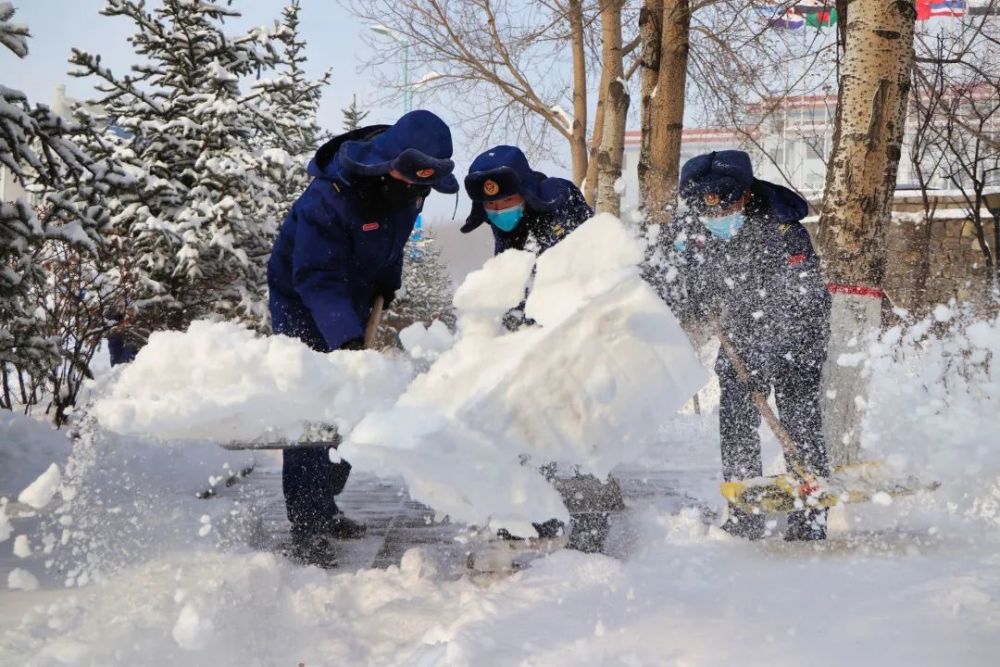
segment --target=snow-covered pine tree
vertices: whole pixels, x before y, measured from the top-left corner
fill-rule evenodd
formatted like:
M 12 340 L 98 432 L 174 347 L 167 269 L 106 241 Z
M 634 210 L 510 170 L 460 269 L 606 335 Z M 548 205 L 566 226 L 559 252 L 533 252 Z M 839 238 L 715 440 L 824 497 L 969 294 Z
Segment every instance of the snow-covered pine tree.
M 269 164 L 261 135 L 273 135 L 275 147 L 281 134 L 255 92 L 243 94 L 240 84 L 277 62 L 274 33 L 260 28 L 241 35 L 227 35 L 223 30 L 224 19 L 239 15 L 229 8 L 200 0 L 164 0 L 160 8 L 147 13 L 144 2 L 135 0 L 107 0 L 102 15 L 130 19 L 136 30 L 129 40 L 140 62 L 121 77 L 102 65 L 100 56 L 73 49 L 74 76 L 95 76 L 102 96 L 89 104 L 103 108 L 119 132 L 114 153 L 138 179 L 138 197 L 113 198 L 112 237 L 119 254 L 114 276 L 128 279 L 126 304 L 133 330 L 145 334 L 162 328 L 185 328 L 192 320 L 212 316 L 238 318 L 260 326 L 266 319 L 266 261 L 281 213 L 280 198 L 268 176 Z
M 60 423 L 65 406 L 72 402 L 80 379 L 88 373 L 80 350 L 95 346 L 103 331 L 103 317 L 90 308 L 99 290 L 86 290 L 81 282 L 59 281 L 60 273 L 76 269 L 83 263 L 95 261 L 104 244 L 101 231 L 109 225 L 108 213 L 101 204 L 109 187 L 126 189 L 130 179 L 104 161 L 94 159 L 70 139 L 75 129 L 45 105 L 31 105 L 23 93 L 0 85 L 0 162 L 26 194 L 0 204 L 0 407 L 11 409 L 16 403 L 26 408 L 47 396 L 53 399 L 56 421 Z M 20 58 L 28 54 L 28 28 L 12 23 L 14 8 L 8 3 L 0 3 L 0 43 Z M 57 308 L 66 318 L 53 317 Z M 74 258 L 74 267 L 64 260 Z
M 352 131 L 362 126 L 364 119 L 369 115 L 369 111 L 360 109 L 357 104 L 356 95 L 353 95 L 351 106 L 345 107 L 342 111 L 344 117 L 343 122 L 343 127 L 346 132 Z
M 331 73 L 327 71 L 317 79 L 310 79 L 303 68 L 306 58 L 304 51 L 306 44 L 299 34 L 301 3 L 297 0 L 292 0 L 283 10 L 283 17 L 273 36 L 277 41 L 277 56 L 273 67 L 274 77 L 259 80 L 253 87 L 259 93 L 261 110 L 268 115 L 273 125 L 265 128 L 258 138 L 265 158 L 269 164 L 269 176 L 277 187 L 280 210 L 285 213 L 311 181 L 306 171 L 307 164 L 324 139 L 323 133 L 316 120 L 322 89 L 329 84 Z M 281 132 L 275 136 L 271 130 L 274 126 Z
M 410 240 L 403 270 L 403 288 L 391 307 L 393 315 L 390 322 L 398 330 L 418 321 L 428 324 L 435 319 L 439 319 L 451 329 L 455 328 L 455 316 L 452 303 L 454 290 L 449 274 L 441 259 L 437 242 L 430 230 L 423 228 L 419 236 Z

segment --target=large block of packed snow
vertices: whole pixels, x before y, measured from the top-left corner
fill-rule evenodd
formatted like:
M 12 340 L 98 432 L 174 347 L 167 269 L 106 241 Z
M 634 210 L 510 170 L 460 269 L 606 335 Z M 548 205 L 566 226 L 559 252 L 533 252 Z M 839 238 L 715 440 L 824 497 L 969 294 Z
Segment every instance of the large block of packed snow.
M 345 453 L 373 466 L 405 475 L 414 496 L 456 519 L 502 525 L 516 532 L 531 532 L 527 521 L 566 516 L 561 504 L 533 467 L 550 460 L 580 464 L 584 470 L 603 476 L 619 463 L 631 460 L 659 438 L 666 419 L 707 381 L 707 376 L 673 314 L 642 279 L 638 267 L 644 247 L 617 219 L 606 215 L 592 219 L 538 259 L 534 279 L 530 281 L 530 256 L 518 250 L 502 254 L 469 276 L 456 295 L 460 334 L 455 345 L 413 382 L 392 410 L 369 415 L 359 424 L 344 447 Z M 528 282 L 532 282 L 525 312 L 538 323 L 510 334 L 499 325 L 502 313 L 518 304 Z M 531 456 L 530 466 L 519 463 L 523 454 Z

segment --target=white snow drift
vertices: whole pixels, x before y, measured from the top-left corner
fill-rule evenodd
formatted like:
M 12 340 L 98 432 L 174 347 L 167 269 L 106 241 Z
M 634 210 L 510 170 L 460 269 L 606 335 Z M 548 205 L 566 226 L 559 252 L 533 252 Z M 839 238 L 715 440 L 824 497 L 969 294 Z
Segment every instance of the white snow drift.
M 390 404 L 405 387 L 412 374 L 408 362 L 365 351 L 324 354 L 316 352 L 296 340 L 284 336 L 260 337 L 236 323 L 193 322 L 187 332 L 155 332 L 135 360 L 118 374 L 104 395 L 97 400 L 92 411 L 102 425 L 121 434 L 147 434 L 166 439 L 211 439 L 224 442 L 270 436 L 297 438 L 310 422 L 333 423 L 346 431 L 369 410 Z

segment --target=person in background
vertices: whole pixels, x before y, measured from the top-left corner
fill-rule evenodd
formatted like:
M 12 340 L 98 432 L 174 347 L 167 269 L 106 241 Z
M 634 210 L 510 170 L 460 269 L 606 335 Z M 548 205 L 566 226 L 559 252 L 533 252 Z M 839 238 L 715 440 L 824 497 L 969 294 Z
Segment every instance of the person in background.
M 114 323 L 107 336 L 107 342 L 109 353 L 110 366 L 128 363 L 134 360 L 140 347 L 128 334 L 128 324 L 123 308 L 117 307 L 107 313 L 106 319 Z
M 666 232 L 678 273 L 664 296 L 682 322 L 718 323 L 731 340 L 752 376 L 752 387 L 740 381 L 733 363 L 724 350 L 720 350 L 715 367 L 720 384 L 720 430 L 723 476 L 727 481 L 762 476 L 762 463 L 758 429 L 761 417 L 750 396 L 753 390 L 767 396 L 773 388 L 781 422 L 797 445 L 799 462 L 810 473 L 824 477 L 830 473 L 822 426 L 820 388 L 829 335 L 830 298 L 807 231 L 799 221 L 809 213 L 806 201 L 788 188 L 754 178 L 750 157 L 743 151 L 728 150 L 695 156 L 682 167 L 679 191 L 688 213 L 679 215 Z M 786 540 L 822 540 L 826 538 L 826 510 L 803 510 L 789 514 Z M 732 508 L 722 528 L 734 535 L 752 539 L 765 537 L 766 517 Z
M 382 296 L 387 306 L 400 286 L 405 244 L 431 190 L 454 194 L 459 188 L 453 172 L 451 132 L 446 124 L 432 112 L 418 109 L 404 115 L 391 126 L 377 125 L 358 129 L 332 139 L 320 148 L 307 168 L 314 179 L 292 207 L 275 242 L 268 265 L 269 306 L 273 333 L 296 337 L 320 352 L 363 349 L 364 328 L 376 296 Z M 334 499 L 344 488 L 351 467 L 347 461 L 331 462 L 328 448 L 304 448 L 284 451 L 283 488 L 288 518 L 291 523 L 293 555 L 321 564 L 332 559 L 331 539 L 358 537 L 364 533 L 364 526 L 343 516 Z

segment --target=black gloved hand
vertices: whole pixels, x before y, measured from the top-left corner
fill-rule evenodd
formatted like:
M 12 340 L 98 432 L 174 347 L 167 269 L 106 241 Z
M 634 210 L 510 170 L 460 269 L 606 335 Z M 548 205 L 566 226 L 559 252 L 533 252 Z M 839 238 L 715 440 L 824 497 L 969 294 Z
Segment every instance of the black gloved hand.
M 383 308 L 388 308 L 390 304 L 395 300 L 396 294 L 395 290 L 386 290 L 378 292 L 383 300 Z
M 512 332 L 516 331 L 523 326 L 530 326 L 536 324 L 536 321 L 531 318 L 526 316 L 522 307 L 519 307 L 511 309 L 505 313 L 502 319 L 502 324 L 507 330 Z
M 349 340 L 340 346 L 339 350 L 348 350 L 355 351 L 364 350 L 365 346 L 363 338 L 355 338 L 350 340 Z

